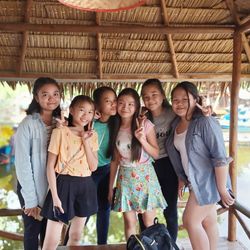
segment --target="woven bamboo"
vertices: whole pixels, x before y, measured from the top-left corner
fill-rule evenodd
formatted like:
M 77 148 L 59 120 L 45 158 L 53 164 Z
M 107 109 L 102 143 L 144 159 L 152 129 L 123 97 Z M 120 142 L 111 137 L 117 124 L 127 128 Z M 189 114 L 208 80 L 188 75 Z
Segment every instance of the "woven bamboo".
M 68 82 L 86 84 L 97 80 L 98 84 L 104 84 L 114 81 L 118 83 L 135 82 L 142 82 L 148 78 L 158 78 L 165 82 L 177 82 L 183 80 L 220 82 L 231 81 L 233 68 L 233 45 L 234 29 L 250 22 L 250 0 L 244 0 L 192 0 L 188 1 L 172 0 L 145 0 L 145 4 L 132 9 L 114 12 L 102 12 L 98 13 L 71 8 L 55 0 L 39 0 L 33 1 L 13 0 L 9 1 L 0 0 L 0 81 L 15 82 L 20 81 L 29 83 L 39 76 L 50 76 L 61 82 Z M 250 81 L 250 28 L 242 33 L 241 69 L 242 81 Z M 119 4 L 128 4 L 133 2 L 117 0 L 116 9 Z M 90 5 L 96 1 L 84 0 Z M 99 0 L 99 3 L 107 3 L 106 0 Z

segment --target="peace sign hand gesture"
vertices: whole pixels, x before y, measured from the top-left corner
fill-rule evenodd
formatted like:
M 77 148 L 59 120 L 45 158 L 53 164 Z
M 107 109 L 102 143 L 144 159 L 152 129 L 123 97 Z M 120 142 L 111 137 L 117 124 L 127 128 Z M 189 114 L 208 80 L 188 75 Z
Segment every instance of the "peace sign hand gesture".
M 146 138 L 145 132 L 144 128 L 144 125 L 146 117 L 145 116 L 142 118 L 136 118 L 137 129 L 135 131 L 135 136 L 141 143 L 142 144 L 144 140 L 145 142 Z
M 86 131 L 83 130 L 81 133 L 82 139 L 83 139 L 83 143 L 85 143 L 93 134 L 93 122 L 94 121 L 88 123 L 88 130 Z
M 57 123 L 56 121 L 56 127 L 58 128 L 62 128 L 69 125 L 68 124 L 68 123 L 66 119 L 65 118 L 64 113 L 65 113 L 62 109 L 61 112 L 61 117 L 60 118 L 56 118 Z

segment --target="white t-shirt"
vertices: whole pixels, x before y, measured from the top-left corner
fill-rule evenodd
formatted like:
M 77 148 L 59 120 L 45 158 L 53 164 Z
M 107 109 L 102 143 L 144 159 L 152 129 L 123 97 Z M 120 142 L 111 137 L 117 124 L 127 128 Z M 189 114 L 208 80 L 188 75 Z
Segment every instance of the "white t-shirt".
M 116 146 L 121 156 L 121 158 L 120 165 L 123 166 L 128 167 L 132 167 L 139 163 L 146 163 L 150 161 L 151 160 L 151 156 L 146 153 L 142 147 L 141 156 L 139 162 L 132 162 L 131 157 L 132 159 L 131 149 L 132 135 L 130 129 L 120 129 L 117 136 L 116 142 Z M 145 134 L 146 134 L 154 127 L 153 123 L 146 119 L 144 124 Z
M 187 177 L 189 177 L 188 168 L 188 160 L 187 153 L 186 149 L 185 142 L 187 131 L 186 129 L 183 133 L 178 134 L 175 129 L 174 141 L 174 145 L 175 147 L 179 152 L 181 157 L 181 161 L 183 166 L 184 171 Z

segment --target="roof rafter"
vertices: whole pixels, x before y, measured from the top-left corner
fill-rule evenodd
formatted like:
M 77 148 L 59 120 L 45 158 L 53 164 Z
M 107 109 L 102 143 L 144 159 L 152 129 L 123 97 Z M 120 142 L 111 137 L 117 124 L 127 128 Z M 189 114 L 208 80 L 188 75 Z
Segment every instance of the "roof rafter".
M 102 70 L 102 35 L 99 33 L 97 33 L 97 43 L 98 59 L 98 75 L 101 80 L 102 78 L 103 73 Z M 101 13 L 96 12 L 96 24 L 100 26 L 101 22 Z
M 239 26 L 239 32 L 243 32 L 242 33 L 250 30 L 250 20 L 249 20 L 243 24 Z
M 241 22 L 239 23 L 243 24 L 248 21 L 250 20 L 250 15 L 247 16 L 239 21 Z
M 178 78 L 179 78 L 179 75 L 177 61 L 175 53 L 175 51 L 172 36 L 171 34 L 166 34 L 166 35 L 170 50 L 172 64 L 173 66 L 173 72 L 175 77 Z M 167 9 L 165 4 L 165 0 L 161 0 L 161 4 L 162 12 L 164 23 L 167 26 L 169 26 L 169 20 L 167 12 Z
M 17 71 L 20 75 L 21 74 L 23 67 L 27 46 L 28 41 L 29 31 L 24 31 L 23 34 L 22 42 L 22 46 L 21 50 L 20 57 L 19 61 L 17 65 Z M 25 23 L 29 23 L 30 15 L 31 11 L 30 11 L 33 1 L 34 0 L 27 0 L 26 5 L 25 13 L 24 17 L 24 21 Z
M 235 23 L 237 27 L 238 26 L 239 26 L 241 22 L 239 17 L 237 13 L 236 6 L 235 8 L 234 1 L 232 0 L 225 0 L 228 7 Z M 246 54 L 249 62 L 250 62 L 250 49 L 248 41 L 245 34 L 243 32 L 242 35 L 242 44 Z M 247 22 L 243 24 L 239 27 L 239 28 L 246 24 Z M 250 24 L 249 27 L 250 29 Z
M 23 32 L 27 31 L 38 32 L 71 32 L 69 33 L 75 32 L 82 33 L 80 32 L 89 33 L 125 33 L 153 34 L 193 34 L 191 33 L 200 34 L 208 34 L 219 33 L 232 34 L 235 29 L 235 25 L 201 25 L 180 27 L 154 26 L 130 25 L 119 25 L 105 26 L 91 25 L 87 26 L 79 25 L 57 24 L 39 24 L 17 23 L 0 23 L 0 30 L 4 31 L 13 32 Z

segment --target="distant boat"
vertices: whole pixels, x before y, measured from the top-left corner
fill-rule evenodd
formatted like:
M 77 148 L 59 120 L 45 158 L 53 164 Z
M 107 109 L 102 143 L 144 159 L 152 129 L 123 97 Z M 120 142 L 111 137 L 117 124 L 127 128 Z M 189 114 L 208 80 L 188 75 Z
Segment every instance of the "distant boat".
M 250 132 L 250 108 L 244 107 L 239 107 L 238 116 L 238 128 L 239 132 Z M 224 129 L 229 129 L 230 125 L 230 113 L 228 113 L 224 115 L 219 119 L 220 124 L 223 130 Z

